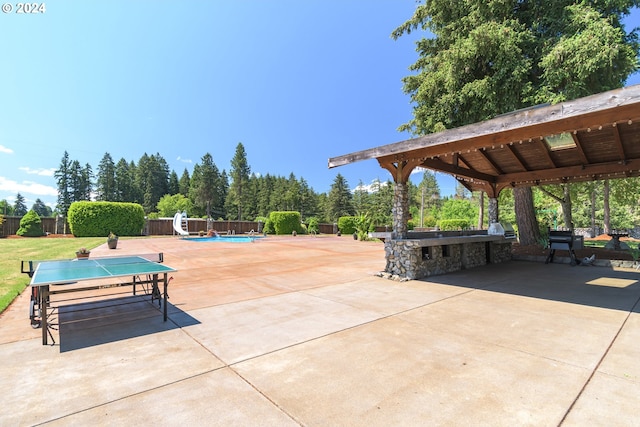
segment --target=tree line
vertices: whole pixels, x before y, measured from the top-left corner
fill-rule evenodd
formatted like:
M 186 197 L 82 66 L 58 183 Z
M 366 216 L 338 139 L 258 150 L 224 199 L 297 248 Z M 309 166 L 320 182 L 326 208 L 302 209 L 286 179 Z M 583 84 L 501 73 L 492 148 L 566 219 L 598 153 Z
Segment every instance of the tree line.
M 206 217 L 225 220 L 253 220 L 266 217 L 273 211 L 299 211 L 304 221 L 314 217 L 320 222 L 336 222 L 340 216 L 354 215 L 361 210 L 373 210 L 381 223 L 390 223 L 392 200 L 392 189 L 373 194 L 363 190 L 352 192 L 346 179 L 341 174 L 337 175 L 328 193 L 317 193 L 303 177 L 298 178 L 292 173 L 287 177 L 268 174 L 260 175 L 252 173 L 243 143 L 238 143 L 229 171 L 219 168 L 210 153 L 206 153 L 194 166 L 191 173 L 185 168 L 180 175 L 169 168 L 168 163 L 160 153 L 150 155 L 146 153 L 136 162 L 122 158 L 116 162 L 110 153 L 105 153 L 95 169 L 88 163 L 83 166 L 65 151 L 59 165 L 54 174 L 58 192 L 56 208 L 52 210 L 38 198 L 32 208 L 41 216 L 65 215 L 73 202 L 90 200 L 139 203 L 149 217 L 161 217 L 172 216 L 177 211 L 186 211 L 190 217 Z M 18 192 L 14 205 L 9 205 L 6 200 L 0 201 L 0 213 L 19 216 L 26 214 L 27 210 L 24 197 Z M 392 186 L 387 182 L 377 184 L 376 189 L 388 189 Z M 380 199 L 384 194 L 388 198 L 384 203 Z
M 219 220 L 256 220 L 267 217 L 271 211 L 299 211 L 304 222 L 314 218 L 319 222 L 334 223 L 342 216 L 366 214 L 375 226 L 392 227 L 393 182 L 376 180 L 367 186 L 362 181 L 352 190 L 342 174 L 337 174 L 328 193 L 316 193 L 303 178 L 297 178 L 291 173 L 287 178 L 268 174 L 261 176 L 251 173 L 244 146 L 239 142 L 229 173 L 218 168 L 209 152 L 195 165 L 191 174 L 185 169 L 179 178 L 159 153 L 150 156 L 145 154 L 136 162 L 121 159 L 115 164 L 110 153 L 105 153 L 94 174 L 90 164 L 82 167 L 65 152 L 55 175 L 58 187 L 58 203 L 54 211 L 38 198 L 31 208 L 41 217 L 64 214 L 73 201 L 91 200 L 133 202 L 141 204 L 149 217 L 168 217 L 179 211 L 186 211 L 190 217 L 207 217 Z M 630 229 L 640 222 L 640 177 L 619 180 L 579 183 L 536 187 L 532 189 L 536 218 L 541 229 L 573 226 L 608 231 L 614 229 Z M 442 197 L 435 173 L 424 169 L 422 179 L 418 184 L 408 183 L 410 198 L 410 227 L 435 227 L 441 219 L 461 219 L 478 228 L 487 228 L 488 199 L 480 193 L 471 193 L 459 184 L 454 195 Z M 500 221 L 516 224 L 515 201 L 512 189 L 504 189 L 499 198 Z M 18 193 L 14 204 L 10 205 L 4 200 L 0 200 L 0 211 L 8 215 L 24 216 L 28 210 L 23 196 Z

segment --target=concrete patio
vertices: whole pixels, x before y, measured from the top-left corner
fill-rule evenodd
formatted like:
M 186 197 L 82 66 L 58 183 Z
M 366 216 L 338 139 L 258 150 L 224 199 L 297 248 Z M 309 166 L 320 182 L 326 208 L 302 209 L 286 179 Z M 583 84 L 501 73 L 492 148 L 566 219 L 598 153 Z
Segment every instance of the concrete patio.
M 4 385 L 0 425 L 127 425 L 350 426 L 428 425 L 519 426 L 639 426 L 638 397 L 640 393 L 640 273 L 634 270 L 514 261 L 417 281 L 395 282 L 374 276 L 385 264 L 381 243 L 355 241 L 349 236 L 266 237 L 253 243 L 192 242 L 173 238 L 121 239 L 117 250 L 108 250 L 106 244 L 92 251 L 92 257 L 163 252 L 165 263 L 177 269 L 169 288 L 169 320 L 164 323 L 158 307 L 138 297 L 120 295 L 117 306 L 104 299 L 93 302 L 78 300 L 64 304 L 56 314 L 61 327 L 54 334 L 56 345 L 41 346 L 40 332 L 29 327 L 27 291 L 0 318 L 0 376 Z

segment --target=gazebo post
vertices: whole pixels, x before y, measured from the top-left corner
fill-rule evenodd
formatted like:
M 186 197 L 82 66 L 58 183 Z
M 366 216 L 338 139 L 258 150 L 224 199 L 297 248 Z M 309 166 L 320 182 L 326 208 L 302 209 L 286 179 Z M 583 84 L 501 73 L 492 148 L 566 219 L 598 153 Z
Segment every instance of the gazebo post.
M 488 208 L 488 216 L 489 224 L 499 222 L 499 217 L 498 200 L 499 199 L 490 197 L 489 199 Z
M 409 213 L 409 190 L 406 182 L 395 182 L 394 187 L 394 195 L 392 212 L 393 228 L 393 239 L 404 239 L 407 237 Z
M 409 189 L 408 182 L 412 171 L 421 164 L 421 159 L 416 159 L 402 160 L 395 158 L 391 159 L 378 159 L 379 163 L 382 167 L 390 172 L 394 180 L 394 197 L 392 211 L 393 222 L 392 239 L 406 239 L 408 230 L 409 208 Z

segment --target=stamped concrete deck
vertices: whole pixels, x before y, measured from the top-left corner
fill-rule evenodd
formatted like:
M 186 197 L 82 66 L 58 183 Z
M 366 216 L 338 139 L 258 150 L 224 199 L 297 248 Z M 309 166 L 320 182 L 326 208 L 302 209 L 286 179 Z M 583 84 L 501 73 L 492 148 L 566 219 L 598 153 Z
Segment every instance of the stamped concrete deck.
M 124 294 L 115 301 L 131 304 L 114 305 L 108 300 L 69 302 L 56 313 L 60 325 L 54 346 L 41 346 L 40 331 L 31 329 L 27 316 L 28 298 L 25 292 L 0 318 L 0 377 L 4 386 L 0 425 L 138 425 L 341 426 L 438 425 L 625 426 L 640 425 L 637 403 L 640 392 L 640 275 L 632 270 L 515 261 L 417 281 L 398 283 L 374 276 L 385 264 L 380 243 L 354 241 L 349 237 L 299 237 L 266 238 L 252 243 L 201 243 L 171 238 L 121 240 L 118 249 L 97 248 L 93 255 L 117 255 L 164 252 L 166 264 L 178 269 L 169 287 L 169 321 L 163 322 L 158 307 Z

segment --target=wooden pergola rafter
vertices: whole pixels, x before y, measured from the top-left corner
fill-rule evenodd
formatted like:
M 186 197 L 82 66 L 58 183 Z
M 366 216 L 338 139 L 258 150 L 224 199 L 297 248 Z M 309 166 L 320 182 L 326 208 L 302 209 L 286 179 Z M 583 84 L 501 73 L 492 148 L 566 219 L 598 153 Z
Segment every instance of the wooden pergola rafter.
M 377 159 L 380 165 L 391 173 L 395 182 L 406 183 L 415 168 L 422 167 L 452 175 L 468 189 L 484 191 L 494 199 L 504 187 L 530 186 L 640 176 L 640 84 L 553 105 L 534 107 L 502 115 L 486 121 L 328 159 L 330 168 L 368 159 Z M 547 142 L 546 137 L 565 133 L 571 135 L 574 145 L 568 148 L 554 149 Z

